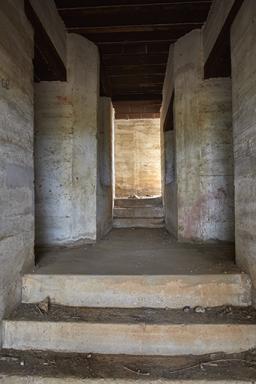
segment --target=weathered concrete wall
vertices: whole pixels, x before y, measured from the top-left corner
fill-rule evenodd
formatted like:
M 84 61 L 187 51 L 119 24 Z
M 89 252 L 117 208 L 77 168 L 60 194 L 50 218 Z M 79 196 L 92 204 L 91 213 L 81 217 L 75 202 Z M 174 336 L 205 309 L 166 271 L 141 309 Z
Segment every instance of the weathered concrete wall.
M 199 108 L 199 90 L 203 75 L 203 54 L 201 36 L 200 30 L 194 30 L 189 34 L 180 39 L 175 45 L 174 52 L 174 73 L 175 91 L 174 114 L 176 137 L 176 164 L 178 207 L 178 238 L 184 240 L 194 240 L 200 238 L 200 208 L 198 205 L 198 200 L 200 196 L 200 176 L 199 172 L 200 152 Z
M 236 242 L 236 255 L 238 264 L 244 269 L 250 273 L 256 288 L 256 181 L 256 161 L 255 157 L 256 151 L 256 76 L 255 67 L 256 45 L 256 2 L 253 0 L 245 0 L 233 24 L 231 32 L 232 62 L 232 69 L 233 109 L 235 176 L 235 208 L 236 226 L 235 230 Z
M 34 252 L 34 203 L 33 170 L 33 67 L 32 63 L 33 53 L 33 32 L 23 12 L 23 2 L 7 0 L 0 4 L 0 80 L 0 188 L 0 266 L 0 319 L 20 300 L 21 292 L 21 276 L 24 270 L 33 264 Z
M 200 88 L 199 104 L 200 108 L 199 120 L 200 134 L 200 195 L 198 200 L 198 204 L 193 208 L 200 206 L 200 240 L 234 240 L 234 181 L 233 158 L 233 141 L 232 118 L 231 79 L 211 79 L 203 82 Z
M 97 175 L 97 136 L 99 87 L 99 60 L 98 51 L 95 45 L 79 35 L 68 34 L 68 79 L 67 83 L 53 82 L 43 82 L 36 85 L 35 122 L 36 126 L 35 145 L 36 191 L 36 236 L 37 244 L 44 245 L 66 244 L 81 241 L 96 240 L 96 197 Z
M 51 40 L 62 60 L 66 66 L 66 33 L 64 23 L 58 13 L 54 0 L 29 0 L 33 8 L 41 22 L 44 28 L 48 34 Z
M 175 87 L 174 110 L 174 131 L 165 133 L 166 178 L 164 195 L 165 210 L 167 229 L 176 235 L 178 239 L 187 241 L 196 240 L 200 241 L 209 240 L 234 240 L 233 165 L 232 116 L 231 89 L 231 79 L 217 79 L 203 80 L 203 57 L 202 34 L 200 30 L 195 30 L 178 40 L 174 47 L 173 63 L 168 63 L 173 69 L 173 80 L 168 80 Z M 175 163 L 175 172 L 171 169 Z M 170 86 L 168 93 L 173 92 Z M 167 73 L 171 74 L 171 68 Z
M 203 36 L 204 58 L 204 62 L 206 62 L 208 58 L 224 24 L 231 9 L 235 2 L 235 0 L 214 0 L 209 13 L 207 20 L 203 29 Z
M 97 137 L 98 141 L 98 164 L 97 187 L 97 237 L 100 238 L 106 234 L 112 227 L 113 196 L 113 177 L 112 173 L 113 167 L 112 163 L 113 153 L 112 142 L 113 144 L 113 132 L 114 114 L 111 99 L 106 97 L 100 97 L 99 114 L 98 133 Z
M 144 119 L 139 120 L 133 119 L 131 120 L 116 120 L 115 127 L 115 189 L 116 197 L 127 197 L 133 195 L 142 196 L 161 195 L 161 165 L 160 142 L 160 119 Z

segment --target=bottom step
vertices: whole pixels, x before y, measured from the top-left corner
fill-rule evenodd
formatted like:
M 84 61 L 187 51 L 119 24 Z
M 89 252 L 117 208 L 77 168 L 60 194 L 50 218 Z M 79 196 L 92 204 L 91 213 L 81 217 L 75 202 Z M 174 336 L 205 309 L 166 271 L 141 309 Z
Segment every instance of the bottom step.
M 45 352 L 29 352 L 2 350 L 0 354 L 0 384 L 7 384 L 121 384 L 160 384 L 164 383 L 177 384 L 238 384 L 253 383 L 256 376 L 256 356 L 255 351 L 228 355 L 221 353 L 212 355 L 163 357 L 155 356 L 126 356 L 122 355 L 116 356 L 112 355 L 76 354 Z
M 113 228 L 163 228 L 164 226 L 164 219 L 162 218 L 123 218 L 115 217 L 113 220 Z
M 252 308 L 220 307 L 204 309 L 204 313 L 198 313 L 191 308 L 184 312 L 183 310 L 153 309 L 84 308 L 74 308 L 51 305 L 48 313 L 42 313 L 37 305 L 26 305 L 22 304 L 9 319 L 3 321 L 3 347 L 7 349 L 24 350 L 40 350 L 60 352 L 89 353 L 111 354 L 176 356 L 177 355 L 198 355 L 217 352 L 234 353 L 239 353 L 256 347 L 256 311 Z

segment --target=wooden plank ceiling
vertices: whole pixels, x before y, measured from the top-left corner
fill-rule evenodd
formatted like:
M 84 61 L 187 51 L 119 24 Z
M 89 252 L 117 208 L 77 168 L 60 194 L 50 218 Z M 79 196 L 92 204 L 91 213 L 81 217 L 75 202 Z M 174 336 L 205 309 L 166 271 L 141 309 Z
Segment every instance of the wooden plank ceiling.
M 81 34 L 98 45 L 101 58 L 101 95 L 111 97 L 116 110 L 116 118 L 130 118 L 159 117 L 162 89 L 168 55 L 169 45 L 188 32 L 196 28 L 200 28 L 206 20 L 212 1 L 213 0 L 78 0 L 54 0 L 68 31 Z

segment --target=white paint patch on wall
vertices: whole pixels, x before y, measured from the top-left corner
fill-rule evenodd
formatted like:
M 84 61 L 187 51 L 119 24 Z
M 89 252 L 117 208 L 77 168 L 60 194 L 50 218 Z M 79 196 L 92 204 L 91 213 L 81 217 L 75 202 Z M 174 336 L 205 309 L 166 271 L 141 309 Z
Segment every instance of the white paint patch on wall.
M 97 136 L 98 114 L 99 84 L 99 59 L 97 47 L 86 39 L 78 35 L 68 34 L 68 83 L 52 82 L 42 82 L 36 85 L 36 138 L 35 142 L 36 186 L 36 226 L 37 244 L 44 245 L 56 245 L 87 241 L 96 239 L 96 195 L 97 173 Z

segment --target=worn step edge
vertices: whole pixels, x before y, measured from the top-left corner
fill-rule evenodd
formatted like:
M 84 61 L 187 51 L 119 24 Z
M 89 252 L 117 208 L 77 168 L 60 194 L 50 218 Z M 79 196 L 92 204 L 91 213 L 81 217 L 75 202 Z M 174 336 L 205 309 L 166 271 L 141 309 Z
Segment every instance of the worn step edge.
M 113 228 L 163 228 L 164 226 L 164 219 L 162 218 L 114 218 L 113 221 Z
M 162 206 L 162 198 L 134 199 L 127 199 L 123 198 L 125 199 L 115 199 L 114 203 L 114 207 L 120 208 L 147 207 L 157 207 Z
M 181 384 L 250 384 L 254 384 L 254 380 L 219 380 L 215 381 L 209 380 L 187 380 L 155 379 L 116 379 L 106 378 L 108 379 L 100 378 L 86 378 L 82 379 L 76 378 L 56 378 L 36 376 L 16 376 L 2 375 L 0 371 L 0 383 L 3 384 L 111 384 L 115 383 L 120 384 Z
M 60 305 L 84 307 L 108 307 L 131 308 L 141 307 L 158 308 L 182 308 L 186 306 L 195 307 L 195 306 L 214 307 L 225 305 L 244 306 L 251 306 L 251 279 L 245 274 L 191 275 L 171 275 L 167 276 L 147 275 L 126 276 L 108 275 L 69 275 L 27 274 L 23 276 L 22 297 L 22 303 L 37 303 L 49 296 L 52 302 Z
M 256 347 L 256 324 L 146 324 L 141 322 L 137 324 L 126 323 L 106 323 L 70 321 L 39 321 L 3 320 L 3 348 L 18 350 L 40 350 L 62 352 L 113 354 L 170 356 L 179 355 L 199 355 L 219 352 L 232 353 L 238 353 L 252 349 Z
M 147 207 L 138 207 L 134 208 L 128 207 L 130 208 L 114 208 L 114 218 L 163 218 L 164 216 L 163 208 L 159 207 L 153 207 L 155 208 Z

